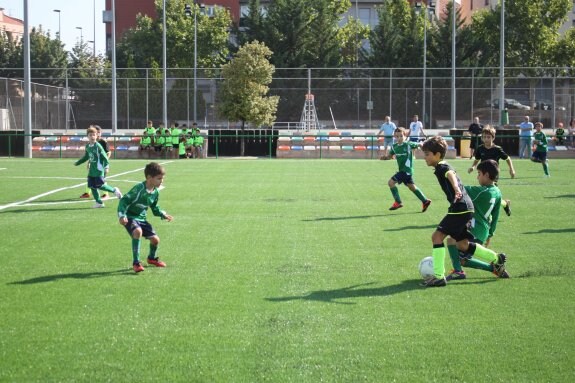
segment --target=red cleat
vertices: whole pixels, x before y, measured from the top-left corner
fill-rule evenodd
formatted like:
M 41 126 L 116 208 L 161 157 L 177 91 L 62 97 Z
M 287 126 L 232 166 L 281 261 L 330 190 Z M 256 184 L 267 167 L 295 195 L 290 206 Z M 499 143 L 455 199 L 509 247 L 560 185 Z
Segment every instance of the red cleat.
M 423 201 L 422 208 L 422 213 L 426 211 L 430 205 L 432 201 L 428 199 L 424 202 Z
M 133 270 L 137 273 L 144 271 L 144 269 L 141 263 L 139 262 L 133 264 Z
M 147 261 L 147 263 L 151 265 L 155 265 L 157 267 L 166 267 L 166 264 L 163 262 L 158 259 L 160 258 L 154 258 L 152 259 L 148 258 Z
M 91 197 L 89 193 L 84 193 L 78 198 L 89 198 Z
M 400 203 L 396 202 L 394 202 L 392 206 L 388 209 L 391 210 L 396 210 L 403 207 L 404 206 Z

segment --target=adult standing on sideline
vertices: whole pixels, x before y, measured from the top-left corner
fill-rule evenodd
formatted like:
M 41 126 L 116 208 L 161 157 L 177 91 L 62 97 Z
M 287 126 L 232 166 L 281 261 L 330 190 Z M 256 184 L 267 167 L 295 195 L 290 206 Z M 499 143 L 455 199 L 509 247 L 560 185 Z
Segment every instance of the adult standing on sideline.
M 532 155 L 532 137 L 534 126 L 530 120 L 529 116 L 525 116 L 523 122 L 519 126 L 520 131 L 519 133 L 520 137 L 519 152 L 519 159 L 525 158 L 530 159 Z M 527 149 L 527 156 L 524 155 Z
M 424 139 L 426 136 L 423 129 L 423 126 L 422 122 L 418 120 L 418 116 L 419 115 L 415 114 L 409 127 L 409 134 L 408 136 L 410 141 L 414 142 L 418 142 L 420 139 Z
M 391 121 L 390 116 L 385 116 L 384 122 L 381 126 L 377 136 L 381 136 L 383 134 L 384 138 L 383 145 L 384 151 L 383 156 L 387 156 L 388 151 L 392 146 L 394 142 L 394 133 L 397 128 L 395 123 Z
M 575 146 L 575 117 L 572 117 L 569 123 L 568 132 L 569 139 L 572 147 Z
M 472 136 L 471 138 L 470 149 L 470 159 L 473 158 L 475 149 L 481 145 L 481 136 L 483 128 L 483 127 L 484 126 L 479 123 L 479 117 L 475 117 L 473 122 L 470 125 L 468 129 Z

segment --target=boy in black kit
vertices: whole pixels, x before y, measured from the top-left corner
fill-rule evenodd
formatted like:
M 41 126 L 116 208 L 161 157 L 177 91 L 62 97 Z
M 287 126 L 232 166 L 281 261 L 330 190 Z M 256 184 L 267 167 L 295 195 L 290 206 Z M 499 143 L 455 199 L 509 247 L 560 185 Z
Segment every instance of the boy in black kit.
M 425 141 L 422 146 L 426 164 L 435 168 L 435 174 L 442 189 L 450 205 L 447 214 L 441 221 L 432 235 L 433 248 L 432 255 L 433 259 L 434 277 L 423 282 L 423 286 L 430 287 L 441 287 L 446 286 L 445 271 L 444 265 L 446 251 L 444 241 L 448 235 L 456 241 L 456 245 L 459 250 L 472 255 L 474 254 L 493 263 L 495 273 L 502 273 L 505 269 L 506 254 L 497 254 L 493 251 L 470 241 L 474 239 L 468 228 L 474 212 L 473 204 L 455 171 L 448 163 L 443 160 L 447 149 L 447 142 L 440 136 L 435 136 Z

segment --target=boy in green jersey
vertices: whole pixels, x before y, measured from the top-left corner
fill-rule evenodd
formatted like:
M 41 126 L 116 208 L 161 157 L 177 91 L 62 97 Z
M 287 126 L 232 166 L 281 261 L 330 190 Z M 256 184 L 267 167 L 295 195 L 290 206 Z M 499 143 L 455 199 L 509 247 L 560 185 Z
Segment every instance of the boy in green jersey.
M 470 232 L 475 236 L 474 242 L 488 246 L 491 238 L 494 234 L 496 229 L 499 217 L 500 205 L 502 201 L 501 193 L 495 182 L 499 175 L 499 167 L 495 160 L 490 159 L 480 163 L 477 167 L 477 178 L 480 186 L 464 186 L 473 203 L 474 211 Z M 510 278 L 506 270 L 501 270 L 497 271 L 493 264 L 475 259 L 470 256 L 458 251 L 455 240 L 447 238 L 447 247 L 454 269 L 446 276 L 446 280 L 466 279 L 466 275 L 463 270 L 462 266 L 489 271 L 501 278 Z
M 507 161 L 511 178 L 515 178 L 515 171 L 510 156 L 499 146 L 494 144 L 494 141 L 496 132 L 494 128 L 489 125 L 486 125 L 483 130 L 481 136 L 483 144 L 478 147 L 475 152 L 475 158 L 472 166 L 468 169 L 468 173 L 472 173 L 476 168 L 477 164 L 488 159 L 495 160 L 498 165 L 500 159 Z M 501 204 L 502 207 L 508 216 L 511 216 L 510 200 L 502 199 Z
M 400 170 L 387 182 L 395 202 L 388 210 L 395 210 L 403 207 L 397 186 L 395 185 L 403 183 L 407 186 L 409 190 L 415 194 L 422 203 L 422 212 L 425 212 L 431 203 L 414 183 L 412 175 L 413 175 L 414 157 L 413 150 L 421 146 L 415 142 L 406 141 L 406 131 L 403 127 L 399 127 L 394 132 L 395 142 L 387 155 L 382 157 L 383 160 L 390 160 L 394 155 Z
M 194 149 L 194 157 L 197 158 L 202 158 L 203 156 L 203 150 L 204 138 L 201 134 L 199 128 L 196 129 L 196 134 L 194 137 L 193 145 Z
M 118 213 L 119 223 L 125 227 L 132 239 L 133 270 L 138 273 L 145 270 L 140 261 L 140 248 L 141 238 L 144 237 L 150 241 L 150 251 L 146 262 L 157 267 L 164 267 L 167 265 L 159 259 L 156 255 L 160 240 L 159 236 L 155 232 L 151 224 L 147 222 L 147 210 L 149 206 L 153 214 L 168 222 L 172 221 L 173 217 L 162 210 L 158 204 L 159 196 L 159 188 L 162 184 L 165 175 L 165 171 L 163 167 L 157 163 L 153 162 L 147 164 L 144 170 L 146 180 L 136 185 L 127 193 L 121 199 L 117 209 Z
M 546 178 L 550 178 L 549 167 L 547 157 L 548 146 L 548 141 L 546 136 L 544 132 L 542 131 L 543 125 L 540 121 L 535 124 L 535 129 L 534 140 L 533 142 L 536 147 L 531 157 L 531 161 L 541 163 L 543 166 L 544 173 Z
M 474 208 L 472 201 L 463 185 L 454 168 L 443 160 L 447 151 L 447 144 L 444 138 L 440 136 L 435 136 L 425 141 L 422 146 L 425 161 L 427 165 L 435 169 L 434 173 L 450 205 L 447 214 L 438 225 L 432 236 L 433 248 L 432 252 L 434 277 L 423 281 L 423 287 L 441 287 L 446 286 L 446 282 L 444 265 L 445 261 L 445 246 L 444 241 L 448 236 L 454 239 L 459 250 L 470 255 L 476 255 L 493 263 L 496 271 L 500 273 L 505 270 L 506 254 L 497 254 L 493 251 L 473 242 L 474 237 L 468 230 L 468 226 L 473 218 Z
M 101 145 L 105 152 L 108 159 L 110 158 L 111 154 L 107 141 L 102 138 L 102 130 L 100 126 L 98 125 L 91 125 L 91 127 L 94 127 L 97 131 L 97 142 Z M 79 197 L 82 198 L 90 198 L 91 194 L 91 189 L 87 184 L 85 190 L 85 192 Z M 101 196 L 102 199 L 107 199 L 108 197 L 107 193 L 103 193 Z M 105 175 L 107 175 L 109 170 L 109 166 L 106 169 Z M 88 168 L 90 164 L 88 162 Z
M 117 198 L 121 198 L 122 194 L 119 189 L 110 186 L 106 184 L 105 177 L 109 165 L 107 153 L 97 141 L 98 135 L 98 131 L 94 126 L 90 126 L 87 130 L 88 141 L 89 141 L 85 148 L 85 153 L 82 158 L 75 162 L 76 167 L 77 166 L 89 160 L 87 183 L 96 202 L 93 208 L 101 208 L 105 207 L 100 195 L 98 189 L 109 192 L 113 192 Z

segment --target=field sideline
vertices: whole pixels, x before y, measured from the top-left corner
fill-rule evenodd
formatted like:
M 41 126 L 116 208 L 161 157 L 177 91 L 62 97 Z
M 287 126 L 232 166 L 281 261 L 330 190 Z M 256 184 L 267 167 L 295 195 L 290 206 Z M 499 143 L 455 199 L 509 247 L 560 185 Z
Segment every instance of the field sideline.
M 93 201 L 79 200 L 85 181 L 85 166 L 73 167 L 73 159 L 0 159 L 0 229 L 6 239 L 0 249 L 2 268 L 0 276 L 0 382 L 154 381 L 187 382 L 387 382 L 439 381 L 456 382 L 572 382 L 575 378 L 574 234 L 575 160 L 551 160 L 551 178 L 544 180 L 541 165 L 514 159 L 517 177 L 511 180 L 504 162 L 499 183 L 504 198 L 512 199 L 512 217 L 502 215 L 491 247 L 509 255 L 510 280 L 500 280 L 485 272 L 470 270 L 467 280 L 450 283 L 445 289 L 419 288 L 418 261 L 431 253 L 431 234 L 448 207 L 433 173 L 421 159 L 416 162 L 415 182 L 433 202 L 427 213 L 421 213 L 421 203 L 403 185 L 399 188 L 405 208 L 387 211 L 393 201 L 386 181 L 396 172 L 396 161 L 358 160 L 179 160 L 164 162 L 167 173 L 159 204 L 175 218 L 171 223 L 149 218 L 161 239 L 159 255 L 169 266 L 163 269 L 148 268 L 137 276 L 131 269 L 130 238 L 116 218 L 117 199 L 106 200 L 106 209 L 90 209 Z M 144 160 L 114 160 L 108 182 L 125 192 L 143 179 Z M 476 177 L 466 172 L 471 160 L 451 160 L 465 184 L 476 184 Z M 146 241 L 142 246 L 144 258 L 148 247 Z

